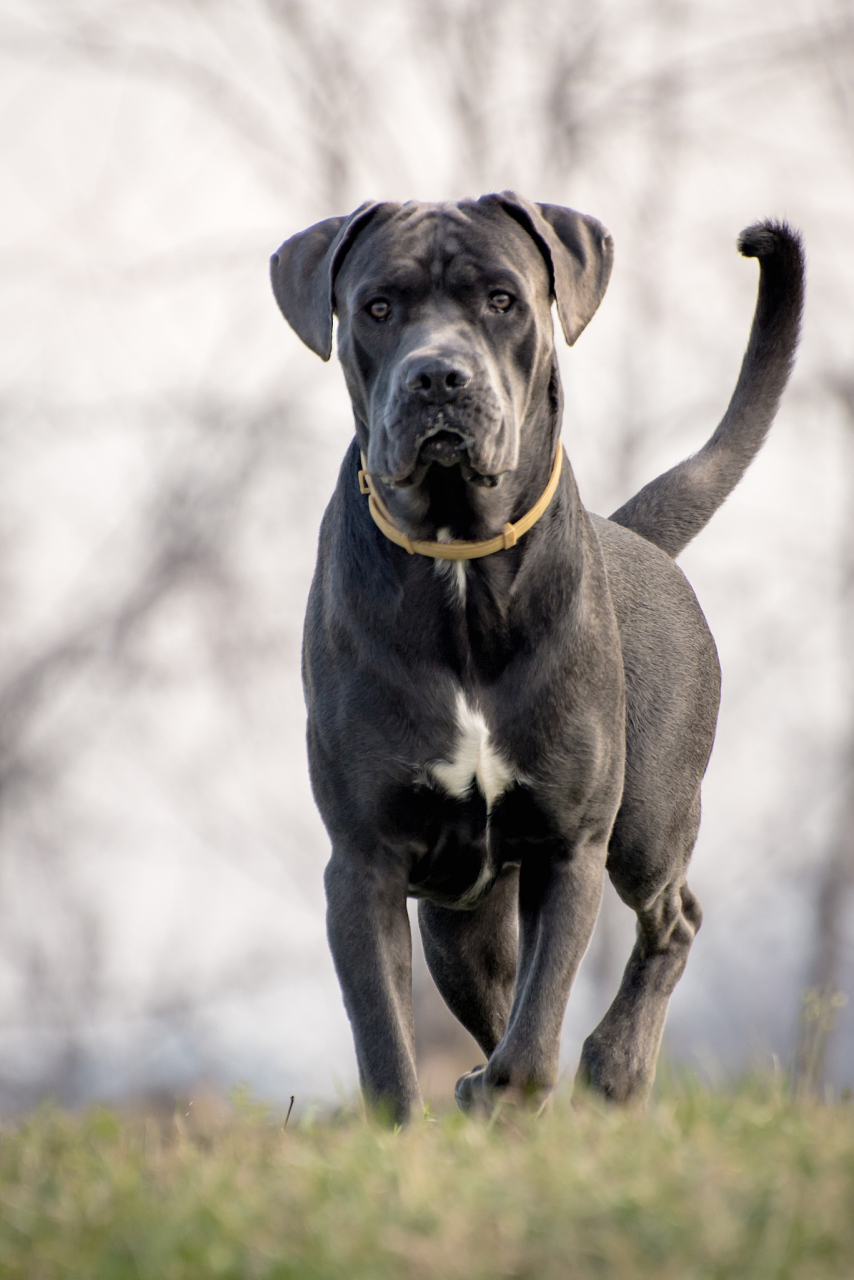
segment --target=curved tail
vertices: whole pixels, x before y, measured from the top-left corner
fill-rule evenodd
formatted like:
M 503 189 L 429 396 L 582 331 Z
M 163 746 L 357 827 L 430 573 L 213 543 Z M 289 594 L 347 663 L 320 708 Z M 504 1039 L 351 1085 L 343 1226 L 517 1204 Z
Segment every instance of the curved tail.
M 804 255 L 800 235 L 784 222 L 766 221 L 743 230 L 737 244 L 742 256 L 759 258 L 760 274 L 757 303 L 749 340 L 733 397 L 717 429 L 701 450 L 649 483 L 609 518 L 615 522 L 629 528 L 674 557 L 696 536 L 737 484 L 761 446 L 773 420 L 790 372 L 798 341 L 804 294 Z

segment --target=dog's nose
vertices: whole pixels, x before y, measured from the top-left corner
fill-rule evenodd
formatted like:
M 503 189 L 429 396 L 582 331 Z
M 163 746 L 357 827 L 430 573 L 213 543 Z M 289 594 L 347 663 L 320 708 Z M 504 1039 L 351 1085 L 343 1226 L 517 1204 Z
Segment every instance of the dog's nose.
M 410 393 L 429 404 L 443 404 L 452 401 L 460 390 L 470 382 L 472 377 L 471 371 L 461 360 L 453 360 L 433 355 L 413 358 L 404 371 L 405 386 Z

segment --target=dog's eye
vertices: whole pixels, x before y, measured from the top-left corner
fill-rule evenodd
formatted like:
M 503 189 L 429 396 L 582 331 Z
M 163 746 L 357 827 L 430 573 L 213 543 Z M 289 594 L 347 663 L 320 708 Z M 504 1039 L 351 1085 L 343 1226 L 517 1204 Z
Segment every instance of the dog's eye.
M 367 309 L 372 318 L 378 321 L 383 321 L 387 319 L 391 312 L 390 304 L 384 299 L 376 299 L 370 303 Z
M 492 292 L 489 296 L 489 302 L 492 310 L 502 313 L 508 311 L 512 305 L 513 301 L 513 297 L 505 291 L 499 290 Z

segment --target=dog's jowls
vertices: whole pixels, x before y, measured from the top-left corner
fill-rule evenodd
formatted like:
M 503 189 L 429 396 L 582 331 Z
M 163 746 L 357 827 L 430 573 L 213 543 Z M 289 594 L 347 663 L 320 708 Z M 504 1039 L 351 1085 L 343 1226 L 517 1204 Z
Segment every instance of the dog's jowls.
M 441 543 L 492 538 L 529 511 L 546 488 L 560 443 L 562 398 L 550 315 L 554 301 L 566 341 L 573 343 L 598 308 L 611 272 L 612 241 L 598 221 L 559 206 L 535 205 L 509 192 L 455 204 L 365 204 L 351 216 L 329 219 L 287 240 L 272 260 L 274 295 L 295 332 L 326 360 L 337 314 L 339 353 L 353 404 L 356 431 L 324 519 L 305 626 L 304 667 L 311 783 L 333 847 L 326 875 L 329 940 L 353 1030 L 363 1090 L 396 1121 L 422 1107 L 414 1060 L 408 895 L 415 898 L 429 968 L 448 1006 L 482 1046 L 486 1060 L 457 1083 L 462 1108 L 487 1109 L 503 1096 L 541 1099 L 555 1084 L 562 1021 L 572 982 L 595 923 L 605 871 L 638 918 L 637 940 L 612 1006 L 584 1044 L 578 1077 L 612 1100 L 642 1099 L 651 1087 L 669 999 L 702 917 L 685 877 L 700 818 L 700 786 L 713 742 L 720 675 L 714 644 L 692 590 L 672 560 L 724 501 L 761 445 L 775 413 L 796 347 L 803 292 L 803 262 L 798 236 L 784 225 L 768 222 L 745 230 L 738 247 L 760 263 L 759 298 L 744 362 L 731 404 L 703 449 L 648 485 L 607 521 L 584 510 L 567 460 L 547 510 L 516 544 L 477 559 L 451 561 L 411 553 L 387 538 L 372 517 L 359 474 L 361 461 L 394 526 L 409 538 Z

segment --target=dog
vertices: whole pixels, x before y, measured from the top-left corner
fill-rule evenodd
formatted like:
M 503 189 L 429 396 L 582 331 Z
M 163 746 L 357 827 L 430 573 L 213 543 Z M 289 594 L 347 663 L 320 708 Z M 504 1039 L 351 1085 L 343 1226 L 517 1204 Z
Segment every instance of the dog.
M 561 1028 L 570 988 L 597 919 L 605 872 L 637 917 L 637 939 L 614 1001 L 583 1047 L 577 1080 L 615 1102 L 642 1101 L 651 1089 L 670 995 L 684 968 L 702 913 L 685 879 L 700 820 L 700 788 L 715 734 L 721 680 L 715 645 L 696 598 L 674 560 L 734 488 L 770 428 L 794 358 L 802 309 L 804 266 L 800 237 L 784 223 L 765 221 L 742 232 L 739 252 L 760 261 L 759 293 L 750 338 L 735 391 L 721 423 L 700 451 L 653 481 L 607 520 L 585 511 L 560 441 L 562 400 L 552 323 L 553 302 L 567 343 L 573 344 L 593 316 L 609 281 L 613 252 L 610 234 L 593 217 L 505 192 L 450 204 L 366 203 L 349 216 L 330 218 L 286 240 L 270 262 L 275 298 L 296 334 L 325 361 L 331 355 L 334 315 L 338 317 L 338 351 L 355 414 L 355 434 L 324 517 L 305 624 L 303 667 L 311 782 L 333 849 L 325 874 L 329 942 L 353 1031 L 363 1094 L 397 1123 L 422 1110 L 414 1056 L 408 897 L 415 897 L 428 967 L 447 1005 L 480 1045 L 487 1060 L 459 1079 L 455 1095 L 462 1110 L 488 1111 L 504 1098 L 545 1101 L 556 1081 Z

